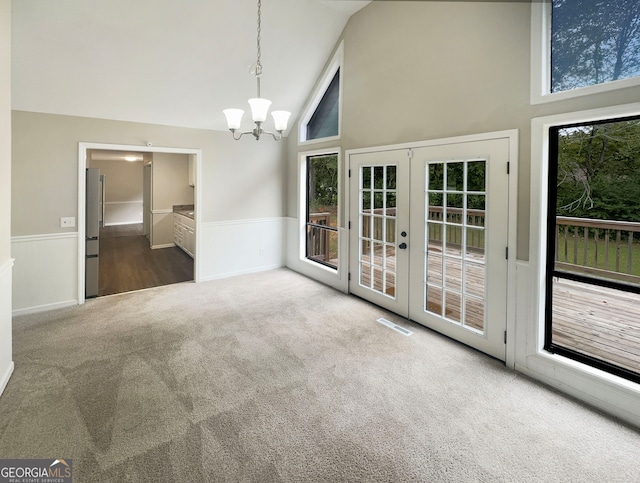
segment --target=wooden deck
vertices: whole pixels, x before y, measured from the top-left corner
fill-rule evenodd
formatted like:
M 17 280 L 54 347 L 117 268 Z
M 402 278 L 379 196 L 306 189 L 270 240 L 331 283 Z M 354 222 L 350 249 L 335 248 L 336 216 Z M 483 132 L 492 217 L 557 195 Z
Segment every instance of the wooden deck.
M 584 284 L 563 279 L 554 281 L 553 343 L 619 366 L 640 373 L 640 295 Z
M 553 343 L 640 373 L 640 295 L 633 294 L 595 286 L 564 280 L 557 280 L 554 286 Z M 482 331 L 485 309 L 481 300 L 474 299 L 466 306 L 467 316 L 466 325 Z M 481 297 L 484 292 L 484 270 L 468 271 L 466 286 L 467 292 Z M 383 287 L 383 268 L 373 266 L 373 289 L 393 297 L 395 293 L 395 285 Z M 451 287 L 462 287 L 460 263 L 447 263 L 447 285 Z M 430 281 L 437 283 L 442 279 L 442 265 L 430 260 Z M 446 307 L 446 317 L 455 321 L 460 321 L 460 300 Z M 392 252 L 387 252 L 387 269 L 395 273 L 395 258 Z M 429 303 L 428 310 L 435 313 L 441 313 L 441 304 L 432 299 Z M 369 286 L 371 273 L 365 270 L 362 275 L 362 284 Z M 374 265 L 382 265 L 382 254 L 374 254 Z M 363 262 L 368 263 L 368 257 L 363 257 Z
M 479 331 L 484 329 L 484 269 L 483 254 L 467 253 L 467 261 L 472 262 L 468 264 L 465 281 L 465 292 L 476 297 L 467 297 L 465 303 L 465 325 Z M 395 297 L 395 281 L 396 261 L 393 248 L 388 248 L 385 259 L 387 275 L 387 286 L 383 285 L 383 259 L 381 251 L 373 254 L 373 266 L 369 269 L 366 264 L 370 263 L 370 256 L 362 256 L 363 268 L 361 283 L 366 286 L 371 286 L 371 272 L 373 272 L 373 289 L 390 296 Z M 434 286 L 429 286 L 428 303 L 427 310 L 438 315 L 442 314 L 442 290 L 436 289 L 434 285 L 442 285 L 443 279 L 443 267 L 440 250 L 432 248 L 433 257 L 429 256 L 429 280 Z M 445 259 L 446 269 L 446 275 L 445 286 L 459 292 L 463 291 L 462 272 L 462 259 L 446 258 Z M 444 315 L 448 319 L 461 323 L 461 297 L 454 292 L 448 292 Z M 459 250 L 448 250 L 448 255 L 460 256 Z

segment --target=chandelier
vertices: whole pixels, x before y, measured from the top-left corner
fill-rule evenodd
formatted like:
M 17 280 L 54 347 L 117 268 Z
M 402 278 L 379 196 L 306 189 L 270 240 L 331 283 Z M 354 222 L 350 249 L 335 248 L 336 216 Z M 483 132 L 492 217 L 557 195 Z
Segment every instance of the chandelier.
M 282 140 L 282 133 L 286 130 L 289 117 L 291 113 L 287 111 L 274 111 L 271 113 L 273 117 L 277 134 L 263 129 L 262 124 L 266 120 L 271 101 L 260 97 L 260 77 L 262 73 L 261 54 L 261 0 L 257 1 L 257 60 L 255 66 L 255 72 L 257 87 L 257 96 L 248 100 L 252 114 L 252 118 L 255 124 L 255 128 L 251 131 L 241 132 L 236 138 L 236 132 L 240 127 L 244 110 L 240 109 L 226 109 L 222 112 L 225 114 L 229 130 L 231 131 L 234 139 L 239 140 L 244 134 L 252 134 L 256 140 L 260 139 L 261 135 L 266 134 L 271 135 L 277 141 Z

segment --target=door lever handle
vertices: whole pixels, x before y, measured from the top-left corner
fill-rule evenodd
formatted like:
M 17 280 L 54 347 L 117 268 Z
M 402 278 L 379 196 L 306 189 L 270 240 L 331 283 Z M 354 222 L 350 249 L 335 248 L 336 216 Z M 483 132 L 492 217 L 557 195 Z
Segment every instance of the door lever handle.
M 401 243 L 398 247 L 401 249 L 405 249 L 407 248 L 407 244 L 403 242 L 404 243 Z

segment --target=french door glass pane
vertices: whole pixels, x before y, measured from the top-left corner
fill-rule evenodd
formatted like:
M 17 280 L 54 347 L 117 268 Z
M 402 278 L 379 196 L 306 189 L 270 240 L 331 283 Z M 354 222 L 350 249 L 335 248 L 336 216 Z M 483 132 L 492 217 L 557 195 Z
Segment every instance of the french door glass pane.
M 360 239 L 360 284 L 390 297 L 396 298 L 396 242 L 397 238 L 396 209 L 397 199 L 396 186 L 396 176 L 397 170 L 395 165 L 365 166 L 360 168 L 360 194 L 361 204 L 359 213 Z
M 485 267 L 484 263 L 486 199 L 486 160 L 471 159 L 469 160 L 438 161 L 428 162 L 425 196 L 425 235 L 425 310 L 474 331 L 483 331 L 485 326 Z

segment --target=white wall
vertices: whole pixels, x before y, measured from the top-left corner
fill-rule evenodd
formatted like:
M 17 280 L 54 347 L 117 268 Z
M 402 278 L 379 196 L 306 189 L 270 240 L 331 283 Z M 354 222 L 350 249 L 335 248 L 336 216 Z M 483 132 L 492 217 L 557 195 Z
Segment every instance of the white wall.
M 0 0 L 0 394 L 2 393 L 13 370 L 12 351 L 12 302 L 11 298 L 12 288 L 12 265 L 10 239 L 11 200 L 11 0 Z
M 14 276 L 21 280 L 18 292 L 14 294 L 14 313 L 23 313 L 77 302 L 78 296 L 78 258 L 77 228 L 59 228 L 60 216 L 78 216 L 78 142 L 84 142 L 146 147 L 148 141 L 159 147 L 200 149 L 203 157 L 198 176 L 202 204 L 197 207 L 199 221 L 203 228 L 198 235 L 196 277 L 201 280 L 254 271 L 283 264 L 284 248 L 281 231 L 275 229 L 262 230 L 263 220 L 270 220 L 279 226 L 284 215 L 285 185 L 284 144 L 267 139 L 258 143 L 251 139 L 233 140 L 230 133 L 204 130 L 17 111 L 13 111 L 12 124 L 13 151 L 12 176 L 12 246 L 17 255 Z M 38 265 L 39 254 L 56 247 L 53 255 L 63 260 L 72 260 L 68 264 L 42 267 Z M 252 226 L 252 236 L 264 237 L 262 248 L 257 241 L 248 244 L 244 238 L 247 226 Z M 38 290 L 39 284 L 48 287 L 56 285 L 62 290 Z

